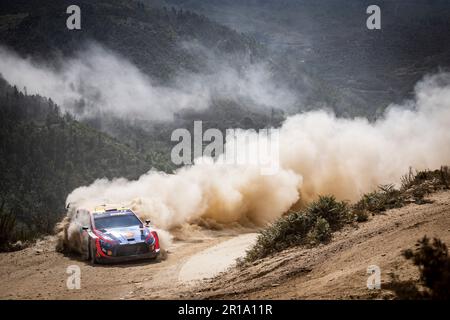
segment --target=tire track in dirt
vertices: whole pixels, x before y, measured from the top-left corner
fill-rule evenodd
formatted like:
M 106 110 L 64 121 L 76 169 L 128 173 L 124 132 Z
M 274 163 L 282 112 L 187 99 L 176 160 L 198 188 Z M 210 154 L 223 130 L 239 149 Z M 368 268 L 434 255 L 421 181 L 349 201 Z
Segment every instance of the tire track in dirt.
M 244 256 L 246 251 L 256 242 L 257 233 L 249 233 L 232 238 L 217 245 L 209 248 L 189 258 L 188 261 L 184 263 L 179 273 L 178 280 L 184 283 L 187 282 L 199 281 L 207 278 L 211 278 L 225 271 L 235 263 L 236 259 Z

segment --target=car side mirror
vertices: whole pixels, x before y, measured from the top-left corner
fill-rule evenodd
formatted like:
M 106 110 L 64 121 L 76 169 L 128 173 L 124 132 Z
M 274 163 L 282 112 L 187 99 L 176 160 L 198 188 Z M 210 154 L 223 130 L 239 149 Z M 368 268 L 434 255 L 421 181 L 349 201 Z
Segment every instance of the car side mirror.
M 88 231 L 89 229 L 89 227 L 87 226 L 83 226 L 82 229 L 84 231 Z
M 151 222 L 152 221 L 148 219 L 146 220 L 145 221 L 146 225 L 148 226 Z

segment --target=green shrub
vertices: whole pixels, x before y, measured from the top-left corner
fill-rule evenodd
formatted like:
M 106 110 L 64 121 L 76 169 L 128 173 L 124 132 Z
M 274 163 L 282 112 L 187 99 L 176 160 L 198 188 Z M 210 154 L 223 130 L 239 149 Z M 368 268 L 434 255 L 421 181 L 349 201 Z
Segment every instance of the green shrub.
M 442 241 L 436 238 L 431 242 L 426 236 L 417 242 L 415 251 L 410 249 L 403 251 L 403 256 L 407 259 L 412 261 L 419 268 L 420 274 L 420 280 L 428 290 L 424 295 L 424 297 L 429 297 L 433 299 L 441 299 L 446 300 L 450 299 L 450 260 L 447 247 Z
M 446 190 L 450 188 L 450 168 L 447 166 L 442 166 L 439 172 L 440 182 Z
M 329 223 L 323 218 L 318 218 L 315 223 L 312 230 L 309 232 L 308 237 L 308 242 L 313 245 L 316 244 L 329 242 L 330 241 L 332 236 L 331 231 L 331 229 Z
M 365 210 L 354 210 L 354 212 L 356 219 L 357 222 L 363 222 L 368 221 L 369 217 L 369 213 Z
M 347 203 L 342 201 L 337 201 L 334 196 L 320 196 L 318 200 L 313 202 L 308 206 L 306 210 L 309 215 L 315 220 L 321 218 L 325 219 L 328 223 L 332 231 L 335 231 L 341 228 L 344 224 L 348 222 L 350 218 L 350 212 L 349 207 Z
M 331 238 L 331 232 L 337 230 L 350 220 L 350 211 L 347 203 L 338 201 L 332 196 L 321 196 L 318 200 L 313 202 L 303 210 L 299 211 L 292 211 L 279 219 L 260 233 L 254 246 L 248 251 L 244 260 L 250 262 L 264 257 L 275 252 L 283 250 L 293 246 L 311 244 L 313 245 L 322 242 L 328 242 Z
M 450 170 L 448 166 L 441 166 L 441 169 L 432 171 L 428 170 L 416 171 L 414 174 L 410 167 L 409 173 L 403 176 L 401 180 L 402 183 L 401 188 L 402 191 L 407 191 L 412 189 L 414 191 L 418 186 L 425 187 L 429 193 L 438 189 L 449 189 L 450 185 Z
M 354 206 L 355 211 L 361 211 L 365 210 L 376 213 L 383 212 L 390 209 L 402 207 L 406 204 L 411 202 L 411 200 L 417 204 L 422 204 L 429 203 L 429 200 L 423 199 L 426 195 L 438 190 L 449 189 L 450 179 L 450 171 L 448 166 L 443 166 L 438 170 L 431 171 L 429 170 L 417 171 L 414 173 L 411 168 L 408 173 L 401 178 L 401 185 L 400 189 L 396 189 L 392 184 L 390 185 L 379 186 L 378 190 L 365 194 Z
M 13 214 L 0 213 L 0 251 L 4 251 L 7 250 L 10 245 L 13 240 L 14 242 L 15 234 L 16 220 Z
M 370 193 L 364 194 L 362 198 L 355 204 L 354 209 L 362 211 L 365 210 L 372 212 L 377 213 L 383 212 L 390 209 L 402 207 L 405 203 L 405 200 L 403 194 L 400 190 L 395 189 L 393 185 L 383 185 L 378 187 L 379 190 L 374 191 Z
M 293 246 L 307 243 L 307 235 L 314 223 L 311 217 L 302 212 L 291 212 L 279 219 L 267 228 L 261 231 L 261 232 L 258 236 L 256 244 L 247 252 L 245 259 L 247 261 L 253 261 L 264 257 L 270 254 L 287 248 Z
M 425 182 L 426 181 L 432 180 L 433 176 L 433 172 L 429 170 L 415 171 L 414 173 L 411 167 L 408 173 L 401 178 L 401 190 L 405 191 L 410 189 Z

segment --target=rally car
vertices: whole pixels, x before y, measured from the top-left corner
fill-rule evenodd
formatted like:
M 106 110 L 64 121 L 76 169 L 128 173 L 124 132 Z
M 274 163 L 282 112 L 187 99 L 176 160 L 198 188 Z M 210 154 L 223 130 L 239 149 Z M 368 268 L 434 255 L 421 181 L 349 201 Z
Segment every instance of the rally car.
M 74 226 L 79 230 L 81 252 L 86 259 L 90 260 L 92 264 L 103 262 L 113 262 L 126 261 L 140 259 L 156 259 L 160 252 L 159 240 L 157 232 L 150 225 L 149 219 L 144 224 L 132 210 L 127 208 L 113 208 L 99 207 L 92 211 L 84 210 L 77 210 L 77 218 L 78 226 Z

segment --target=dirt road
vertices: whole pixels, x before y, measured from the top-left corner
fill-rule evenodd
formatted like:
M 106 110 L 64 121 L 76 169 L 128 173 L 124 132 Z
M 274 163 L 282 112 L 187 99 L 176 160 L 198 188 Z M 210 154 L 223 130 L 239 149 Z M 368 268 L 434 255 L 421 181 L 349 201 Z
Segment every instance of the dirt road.
M 251 233 L 236 236 L 233 232 L 220 232 L 208 231 L 206 235 L 188 240 L 174 242 L 169 249 L 166 259 L 153 262 L 149 261 L 111 265 L 100 265 L 92 266 L 87 262 L 79 260 L 76 256 L 65 256 L 54 251 L 55 239 L 51 237 L 41 240 L 34 246 L 18 252 L 0 254 L 0 299 L 175 299 L 185 297 L 190 290 L 193 281 L 213 276 L 229 267 L 239 255 L 244 254 L 247 247 L 256 236 Z M 65 272 L 70 265 L 79 265 L 81 272 L 81 290 L 68 290 L 66 282 L 69 275 Z
M 450 245 L 450 192 L 439 192 L 429 197 L 433 203 L 422 205 L 412 204 L 400 209 L 395 209 L 373 217 L 367 222 L 348 227 L 334 235 L 331 243 L 310 249 L 302 248 L 293 248 L 256 262 L 245 268 L 232 268 L 212 279 L 202 281 L 202 277 L 210 277 L 227 268 L 255 239 L 255 235 L 224 231 L 211 231 L 189 240 L 175 241 L 169 249 L 167 259 L 156 262 L 141 262 L 107 266 L 103 265 L 93 266 L 72 256 L 65 256 L 54 251 L 54 239 L 48 238 L 41 241 L 34 246 L 18 252 L 0 254 L 0 299 L 174 299 L 187 298 L 278 299 L 287 298 L 306 299 L 325 298 L 329 299 L 356 298 L 392 298 L 393 294 L 389 289 L 390 273 L 394 272 L 403 280 L 418 278 L 417 269 L 401 256 L 401 250 L 413 247 L 416 241 L 425 235 L 438 237 Z M 366 286 L 368 265 L 378 265 L 381 269 L 382 290 L 370 291 Z M 81 268 L 81 290 L 68 290 L 66 284 L 67 278 L 66 267 L 76 264 Z
M 256 242 L 257 233 L 250 233 L 237 236 L 200 252 L 189 258 L 183 265 L 179 273 L 178 280 L 183 283 L 198 281 L 205 279 L 212 278 L 222 272 L 225 272 L 229 267 L 234 265 L 237 258 L 244 256 L 246 251 Z

